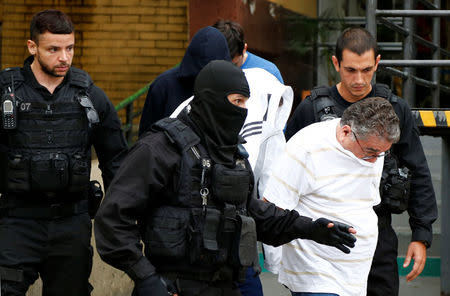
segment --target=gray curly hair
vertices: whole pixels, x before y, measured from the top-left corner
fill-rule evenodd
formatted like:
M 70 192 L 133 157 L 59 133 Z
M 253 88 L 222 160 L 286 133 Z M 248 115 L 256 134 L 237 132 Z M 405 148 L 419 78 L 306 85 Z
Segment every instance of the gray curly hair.
M 387 99 L 379 97 L 370 97 L 372 98 L 367 98 L 354 103 L 345 110 L 341 118 L 340 125 L 342 126 L 347 125 L 351 126 L 353 132 L 359 137 L 366 140 L 368 136 L 375 135 L 380 138 L 383 138 L 392 143 L 398 142 L 400 135 L 399 119 L 396 114 L 391 104 Z

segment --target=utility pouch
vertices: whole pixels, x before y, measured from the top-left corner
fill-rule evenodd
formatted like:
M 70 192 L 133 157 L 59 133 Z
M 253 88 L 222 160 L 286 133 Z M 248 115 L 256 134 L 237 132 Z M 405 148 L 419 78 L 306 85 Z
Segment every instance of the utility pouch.
M 213 209 L 206 209 L 205 222 L 203 234 L 203 244 L 206 250 L 211 251 L 218 251 L 219 249 L 217 240 L 218 232 L 220 221 L 220 211 Z
M 221 212 L 215 209 L 207 208 L 205 214 L 202 209 L 192 209 L 191 214 L 188 232 L 189 242 L 189 259 L 191 264 L 203 266 L 207 266 L 219 264 L 225 262 L 226 256 L 224 259 L 217 240 L 219 231 Z
M 89 182 L 90 178 L 90 162 L 84 157 L 80 154 L 74 154 L 71 159 L 70 164 L 70 181 L 69 192 L 79 192 L 84 190 Z M 92 188 L 92 183 L 91 186 Z M 101 186 L 100 189 L 101 191 Z
M 146 255 L 150 257 L 169 257 L 173 259 L 184 259 L 187 251 L 187 226 L 189 222 L 189 213 L 188 209 L 165 206 L 156 209 L 149 220 L 144 237 L 144 241 L 146 248 Z
M 380 190 L 381 202 L 379 206 L 376 210 L 382 210 L 390 212 L 388 213 L 400 214 L 408 209 L 408 203 L 410 192 L 410 174 L 408 168 L 404 167 L 398 167 L 398 163 L 395 157 L 389 154 L 385 159 L 384 167 L 380 184 Z
M 237 228 L 235 240 L 233 245 L 232 256 L 232 262 L 233 266 L 240 267 L 248 267 L 253 265 L 255 258 L 257 258 L 257 251 L 256 228 L 256 224 L 253 218 L 247 216 L 241 215 L 237 215 Z
M 69 161 L 67 155 L 60 153 L 46 153 L 44 154 L 37 154 L 32 156 L 30 168 L 31 174 L 31 189 L 35 192 L 55 192 L 67 189 L 69 182 Z
M 30 159 L 20 154 L 9 154 L 5 162 L 6 168 L 1 167 L 2 181 L 7 183 L 1 186 L 8 191 L 20 193 L 25 193 L 30 191 Z M 3 174 L 7 174 L 4 177 Z
M 94 219 L 96 213 L 101 203 L 104 194 L 102 190 L 101 184 L 96 180 L 92 180 L 94 181 L 90 181 L 89 191 L 88 198 L 88 211 L 91 219 Z
M 234 205 L 238 205 L 244 203 L 247 199 L 249 191 L 250 186 L 251 174 L 249 169 L 238 166 L 234 168 L 229 168 L 220 164 L 215 164 L 212 171 L 212 188 L 213 196 L 216 200 Z

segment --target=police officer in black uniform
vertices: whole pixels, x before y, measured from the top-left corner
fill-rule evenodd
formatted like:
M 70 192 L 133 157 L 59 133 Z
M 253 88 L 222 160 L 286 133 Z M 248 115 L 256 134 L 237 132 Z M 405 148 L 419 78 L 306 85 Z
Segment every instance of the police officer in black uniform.
M 379 220 L 378 224 L 379 230 L 378 242 L 368 280 L 368 296 L 377 295 L 383 296 L 398 295 L 399 283 L 397 260 L 397 254 L 398 242 L 397 237 L 391 225 L 391 214 L 407 210 L 410 217 L 409 221 L 412 231 L 412 237 L 405 259 L 404 267 L 408 266 L 413 258 L 414 262 L 412 270 L 405 278 L 410 281 L 417 277 L 423 270 L 426 259 L 426 249 L 431 245 L 432 237 L 432 223 L 437 219 L 437 209 L 435 195 L 432 185 L 430 173 L 419 137 L 419 133 L 409 107 L 404 100 L 394 95 L 386 85 L 370 83 L 377 68 L 380 57 L 377 52 L 377 46 L 376 41 L 366 29 L 356 27 L 346 29 L 337 40 L 336 47 L 336 56 L 332 57 L 333 64 L 341 79 L 337 85 L 330 87 L 318 87 L 313 89 L 310 96 L 300 103 L 287 125 L 285 134 L 287 140 L 300 129 L 312 123 L 341 116 L 344 110 L 354 102 L 373 96 L 383 97 L 389 100 L 400 120 L 401 136 L 400 141 L 392 146 L 392 157 L 386 157 L 380 189 L 381 199 L 381 204 L 375 208 Z
M 50 296 L 70 295 L 75 296 L 88 296 L 92 289 L 88 281 L 92 266 L 91 219 L 102 197 L 99 182 L 90 182 L 91 145 L 94 145 L 99 161 L 105 187 L 109 185 L 127 150 L 127 145 L 121 130 L 121 124 L 113 106 L 103 91 L 95 85 L 87 73 L 71 66 L 74 50 L 74 27 L 68 16 L 59 10 L 44 10 L 34 15 L 31 22 L 30 31 L 31 36 L 27 43 L 31 56 L 25 60 L 23 68 L 9 68 L 0 72 L 2 122 L 0 129 L 0 265 L 1 296 L 24 295 L 29 287 L 40 276 L 43 282 L 43 295 Z
M 227 61 L 212 61 L 203 68 L 196 78 L 193 100 L 176 119 L 166 118 L 156 123 L 134 146 L 118 171 L 96 216 L 95 231 L 97 249 L 102 259 L 127 273 L 135 282 L 134 296 L 179 294 L 184 296 L 199 295 L 241 295 L 236 283 L 245 279 L 245 271 L 250 266 L 258 267 L 256 240 L 277 246 L 299 237 L 334 246 L 347 253 L 354 244 L 354 229 L 349 226 L 321 218 L 315 221 L 301 216 L 295 211 L 282 210 L 251 195 L 257 192 L 253 187 L 253 176 L 238 136 L 246 117 L 245 103 L 249 96 L 249 88 L 243 72 L 239 68 Z M 145 245 L 145 257 L 142 253 L 141 238 Z

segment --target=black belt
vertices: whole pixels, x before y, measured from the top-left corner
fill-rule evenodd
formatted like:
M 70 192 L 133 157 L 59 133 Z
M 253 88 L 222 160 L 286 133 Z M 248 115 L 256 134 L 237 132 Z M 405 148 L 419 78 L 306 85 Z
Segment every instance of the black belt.
M 0 214 L 10 217 L 41 219 L 56 219 L 71 216 L 88 212 L 88 201 L 84 200 L 73 202 L 59 203 L 45 204 L 32 202 L 6 200 L 2 201 L 0 199 Z

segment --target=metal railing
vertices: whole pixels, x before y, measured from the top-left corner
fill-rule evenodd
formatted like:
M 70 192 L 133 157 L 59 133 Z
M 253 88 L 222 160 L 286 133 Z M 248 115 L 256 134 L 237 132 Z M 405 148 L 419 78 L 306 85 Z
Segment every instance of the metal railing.
M 377 0 L 366 0 L 366 16 L 367 22 L 366 27 L 376 38 L 377 32 L 377 21 L 383 25 L 404 37 L 403 48 L 403 60 L 380 60 L 380 69 L 403 79 L 402 97 L 406 99 L 411 106 L 416 106 L 415 93 L 416 84 L 431 88 L 432 102 L 432 109 L 423 110 L 413 109 L 413 115 L 422 134 L 442 137 L 442 169 L 441 174 L 442 178 L 441 191 L 441 233 L 440 237 L 441 273 L 441 296 L 450 296 L 450 183 L 447 178 L 450 173 L 450 109 L 440 109 L 440 92 L 450 93 L 450 87 L 442 85 L 440 81 L 440 67 L 450 67 L 450 61 L 441 59 L 441 55 L 450 57 L 450 52 L 440 47 L 440 18 L 450 16 L 450 10 L 440 10 L 440 0 L 427 1 L 423 0 L 417 0 L 428 10 L 414 10 L 414 0 L 404 0 L 404 10 L 377 10 Z M 415 29 L 415 19 L 418 15 L 432 17 L 432 41 L 427 40 L 416 34 Z M 432 60 L 414 60 L 416 52 L 416 43 L 432 50 Z M 431 80 L 427 80 L 416 76 L 416 67 L 432 67 Z M 403 25 L 390 21 L 391 17 L 404 17 Z M 402 71 L 392 67 L 403 67 Z
M 145 94 L 147 93 L 150 86 L 154 81 L 153 79 L 151 82 L 128 97 L 115 106 L 116 111 L 121 111 L 119 110 L 125 109 L 126 114 L 125 115 L 125 123 L 122 124 L 122 128 L 125 134 L 128 144 L 131 145 L 137 138 L 137 130 L 132 128 L 134 128 L 133 124 L 133 120 L 138 117 L 142 114 L 142 109 L 135 109 L 134 103 Z M 178 63 L 171 68 L 174 68 L 180 65 L 180 63 Z
M 121 111 L 119 110 L 125 109 L 125 123 L 122 124 L 122 130 L 124 131 L 127 141 L 129 145 L 133 143 L 134 139 L 137 135 L 136 131 L 133 128 L 133 120 L 138 117 L 142 114 L 142 109 L 134 111 L 135 107 L 134 106 L 134 102 L 138 99 L 144 94 L 146 94 L 149 88 L 151 82 L 130 96 L 125 99 L 115 106 L 116 111 Z
M 446 17 L 450 16 L 450 10 L 440 10 L 440 0 L 433 0 L 433 3 L 425 0 L 419 1 L 429 10 L 413 10 L 414 0 L 404 0 L 404 10 L 381 10 L 377 9 L 377 0 L 366 0 L 366 16 L 367 22 L 366 27 L 376 38 L 377 32 L 377 21 L 387 27 L 398 33 L 404 37 L 403 48 L 404 60 L 380 60 L 380 70 L 403 78 L 403 86 L 402 97 L 406 99 L 411 106 L 416 106 L 415 93 L 415 85 L 417 84 L 431 88 L 432 98 L 432 108 L 440 108 L 440 91 L 450 93 L 450 87 L 440 84 L 440 67 L 450 67 L 450 61 L 441 59 L 441 54 L 450 57 L 450 51 L 440 47 L 440 17 Z M 428 41 L 415 33 L 415 23 L 414 16 L 424 16 L 433 17 L 432 30 L 432 41 Z M 416 43 L 429 48 L 433 51 L 432 60 L 415 60 L 415 47 Z M 426 80 L 415 75 L 415 67 L 432 67 L 432 76 L 431 80 Z M 392 17 L 404 17 L 403 26 L 398 23 L 391 20 Z M 393 68 L 397 66 L 403 67 L 403 71 Z

